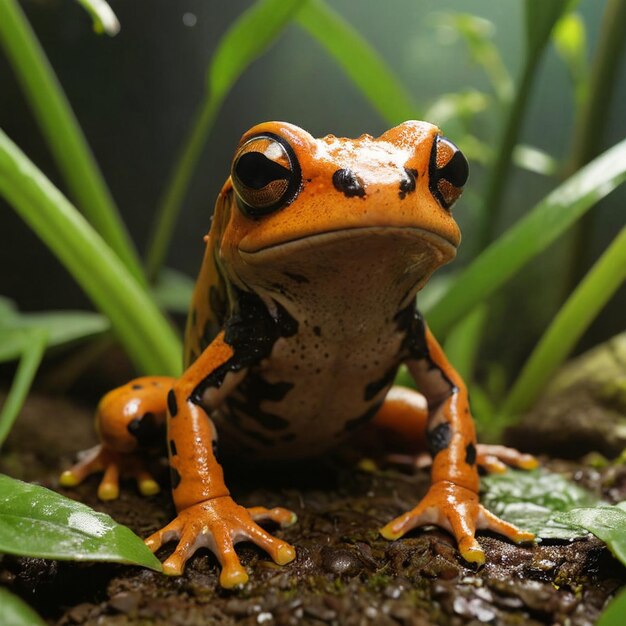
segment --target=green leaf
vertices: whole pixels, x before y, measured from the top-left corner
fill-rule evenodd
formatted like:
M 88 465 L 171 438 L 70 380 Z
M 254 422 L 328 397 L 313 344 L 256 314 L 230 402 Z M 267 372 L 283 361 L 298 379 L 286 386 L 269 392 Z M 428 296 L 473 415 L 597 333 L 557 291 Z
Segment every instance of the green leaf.
M 345 20 L 322 0 L 308 0 L 297 14 L 297 22 L 303 28 L 327 51 L 367 98 L 370 103 L 389 124 L 395 125 L 409 119 L 416 119 L 421 117 L 410 95 L 386 63 L 362 36 Z
M 47 489 L 0 475 L 0 552 L 25 556 L 63 560 L 120 562 L 139 565 L 161 572 L 161 564 L 140 538 L 129 529 L 116 523 L 110 516 L 93 510 L 83 504 L 76 502 Z
M 6 135 L 0 130 L 0 193 L 48 246 L 71 273 L 94 303 L 109 319 L 114 330 L 137 367 L 145 373 L 177 375 L 180 371 L 182 350 L 174 331 L 145 290 L 134 278 L 112 250 L 61 193 Z
M 560 513 L 582 506 L 592 505 L 597 501 L 591 494 L 559 475 L 544 470 L 524 471 L 510 470 L 502 474 L 491 474 L 481 480 L 482 495 L 481 500 L 485 507 L 503 519 L 525 530 L 536 534 L 538 538 L 551 539 L 570 539 L 587 535 L 574 523 L 560 518 Z
M 15 376 L 0 412 L 0 448 L 10 431 L 22 407 L 43 356 L 48 338 L 47 330 L 40 328 L 25 329 L 17 332 L 23 337 L 22 355 Z M 2 336 L 0 332 L 0 345 L 2 345 Z
M 180 272 L 166 267 L 160 274 L 156 284 L 153 288 L 152 292 L 158 304 L 164 309 L 171 312 L 184 314 L 186 315 L 189 310 L 195 282 L 192 278 Z
M 35 611 L 28 606 L 25 602 L 4 588 L 0 587 L 0 623 L 4 626 L 45 626 L 45 624 Z
M 207 91 L 162 197 L 158 207 L 154 230 L 150 238 L 146 260 L 147 274 L 152 279 L 156 278 L 164 261 L 171 236 L 190 181 L 207 138 L 223 101 L 230 89 L 249 65 L 264 53 L 281 33 L 305 0 L 260 0 L 243 12 L 223 36 L 209 65 L 206 78 Z
M 548 40 L 555 25 L 563 13 L 572 6 L 571 0 L 526 0 L 525 24 L 526 28 L 527 56 L 531 57 L 540 53 Z
M 626 512 L 619 506 L 608 506 L 578 508 L 556 515 L 556 521 L 580 527 L 590 532 L 606 543 L 613 554 L 622 564 L 626 566 Z
M 500 409 L 504 415 L 518 415 L 531 406 L 556 370 L 573 350 L 582 335 L 600 311 L 626 279 L 626 227 L 624 227 L 563 305 L 526 362 L 507 398 Z
M 108 3 L 104 0 L 77 0 L 92 17 L 94 31 L 98 34 L 104 33 L 110 36 L 114 36 L 120 31 L 120 24 L 115 14 Z
M 590 208 L 626 180 L 626 139 L 605 152 L 560 185 L 487 249 L 467 268 L 456 276 L 452 285 L 428 313 L 428 320 L 436 335 L 443 334 L 477 305 L 485 300 L 528 262 L 542 251 Z
M 626 589 L 623 589 L 611 602 L 607 608 L 603 612 L 596 624 L 596 626 L 623 626 L 624 622 L 624 616 L 626 613 Z
M 28 342 L 29 331 L 33 329 L 40 329 L 46 331 L 48 347 L 58 346 L 101 333 L 109 330 L 110 324 L 107 318 L 97 313 L 76 311 L 60 311 L 56 312 L 24 313 L 17 314 L 11 319 L 4 319 L 0 314 L 0 362 L 12 360 L 20 356 Z
M 135 250 L 102 175 L 68 101 L 41 46 L 16 0 L 1 0 L 0 5 L 0 43 L 4 48 L 29 105 L 66 184 L 77 205 L 138 281 L 144 283 L 144 275 Z
M 473 117 L 487 109 L 489 105 L 490 99 L 488 95 L 475 89 L 467 89 L 460 92 L 444 94 L 437 99 L 428 109 L 424 114 L 424 118 L 441 127 L 449 123 L 453 120 L 461 120 L 467 125 Z

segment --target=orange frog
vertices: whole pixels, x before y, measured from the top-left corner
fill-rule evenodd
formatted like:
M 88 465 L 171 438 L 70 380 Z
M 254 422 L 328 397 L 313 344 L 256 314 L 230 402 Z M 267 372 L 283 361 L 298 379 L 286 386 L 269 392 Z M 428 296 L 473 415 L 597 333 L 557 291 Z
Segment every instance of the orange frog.
M 256 525 L 268 519 L 284 527 L 294 523 L 297 517 L 285 508 L 241 507 L 232 500 L 217 459 L 218 435 L 238 453 L 263 458 L 297 459 L 322 453 L 366 427 L 398 433 L 405 442 L 426 441 L 432 458 L 432 486 L 418 505 L 381 528 L 382 536 L 396 540 L 415 527 L 436 523 L 453 534 L 465 561 L 483 563 L 484 553 L 474 536 L 477 529 L 490 529 L 520 543 L 534 537 L 495 517 L 478 502 L 478 465 L 497 471 L 503 468 L 501 460 L 520 467 L 534 467 L 535 459 L 507 448 L 478 446 L 465 387 L 416 309 L 416 295 L 435 269 L 454 258 L 461 234 L 450 212 L 468 177 L 468 164 L 462 153 L 431 124 L 410 120 L 374 138 L 366 134 L 354 140 L 327 136 L 318 140 L 294 125 L 277 122 L 259 124 L 243 135 L 232 163 L 231 174 L 219 194 L 187 325 L 185 343 L 185 372 L 179 379 L 146 376 L 106 394 L 99 406 L 97 422 L 102 444 L 61 476 L 61 485 L 74 486 L 92 472 L 105 471 L 98 493 L 103 500 L 118 497 L 120 473 L 135 477 L 143 494 L 155 493 L 159 488 L 135 452 L 152 443 L 166 421 L 173 498 L 179 515 L 172 522 L 145 541 L 153 551 L 172 539 L 179 543 L 164 565 L 166 574 L 181 575 L 186 562 L 200 546 L 212 549 L 222 566 L 220 584 L 231 588 L 249 579 L 232 546 L 248 539 L 267 551 L 278 565 L 295 559 L 295 548 Z M 421 393 L 391 385 L 399 365 L 406 364 Z

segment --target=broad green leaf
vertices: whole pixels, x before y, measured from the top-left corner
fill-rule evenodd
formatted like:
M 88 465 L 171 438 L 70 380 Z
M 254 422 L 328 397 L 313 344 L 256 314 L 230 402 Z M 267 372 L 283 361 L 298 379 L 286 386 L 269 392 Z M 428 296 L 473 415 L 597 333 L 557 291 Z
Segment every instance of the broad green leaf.
M 576 507 L 593 505 L 597 500 L 591 494 L 557 474 L 551 473 L 544 470 L 522 471 L 510 470 L 502 474 L 492 474 L 482 479 L 481 484 L 482 494 L 481 499 L 486 508 L 503 519 L 537 535 L 541 539 L 569 539 L 585 536 L 587 532 L 581 531 L 578 524 L 561 519 L 560 514 Z
M 385 62 L 361 35 L 323 0 L 308 0 L 297 14 L 297 21 L 334 59 L 362 92 L 370 103 L 389 124 L 395 125 L 409 119 L 417 119 L 421 117 L 410 95 Z
M 63 560 L 120 562 L 140 565 L 161 572 L 161 564 L 139 537 L 126 527 L 118 524 L 108 515 L 93 510 L 83 504 L 76 502 L 47 489 L 0 475 L 0 552 L 25 556 Z
M 25 400 L 43 356 L 47 343 L 48 335 L 45 329 L 39 328 L 33 328 L 17 331 L 24 339 L 21 357 L 18 367 L 5 401 L 0 410 L 0 448 L 10 431 L 15 420 Z M 2 333 L 0 333 L 0 345 L 2 345 Z
M 528 359 L 500 411 L 506 415 L 518 415 L 531 406 L 553 374 L 571 352 L 584 332 L 609 300 L 626 279 L 626 225 L 576 288 L 559 311 Z
M 16 0 L 1 0 L 0 5 L 0 44 L 4 49 L 40 129 L 76 204 L 134 277 L 141 283 L 145 283 L 144 274 L 135 250 L 102 175 L 69 103 L 41 46 Z
M 626 614 L 626 590 L 623 589 L 611 602 L 602 614 L 596 624 L 596 626 L 624 626 L 624 617 Z
M 104 0 L 77 0 L 92 17 L 94 31 L 99 34 L 105 33 L 110 36 L 114 36 L 120 31 L 120 24 L 115 14 L 108 3 Z
M 55 254 L 66 267 L 100 311 L 108 317 L 114 330 L 138 369 L 145 373 L 177 375 L 180 371 L 182 353 L 179 342 L 172 328 L 142 286 L 138 283 L 111 249 L 63 195 L 5 134 L 0 130 L 0 193 Z
M 605 542 L 615 557 L 620 560 L 622 564 L 626 566 L 626 512 L 619 506 L 608 506 L 578 508 L 556 515 L 556 521 L 580 527 L 590 532 L 600 539 Z
M 155 227 L 150 238 L 146 260 L 147 274 L 152 279 L 156 278 L 164 261 L 176 220 L 198 160 L 222 103 L 232 86 L 251 63 L 263 54 L 282 32 L 305 0 L 259 0 L 241 14 L 221 39 L 208 68 L 206 79 L 207 91 L 197 112 L 195 120 L 160 201 L 155 222 Z
M 463 271 L 457 274 L 452 285 L 428 313 L 428 320 L 436 335 L 445 333 L 479 303 L 484 301 L 527 263 L 541 252 L 591 207 L 626 180 L 626 140 L 623 140 L 602 154 L 559 186 L 489 247 Z
M 58 312 L 21 313 L 10 320 L 4 320 L 0 315 L 0 362 L 12 360 L 19 357 L 28 341 L 28 331 L 39 328 L 47 333 L 47 346 L 52 347 L 64 344 L 107 331 L 111 327 L 107 318 L 97 313 L 76 311 L 60 311 Z
M 158 304 L 164 309 L 171 312 L 178 313 L 187 314 L 190 304 L 195 282 L 192 278 L 180 272 L 166 267 L 160 274 L 156 284 L 153 288 L 152 292 Z
M 0 623 L 4 626 L 45 626 L 45 624 L 35 611 L 28 606 L 24 601 L 4 588 L 0 587 Z

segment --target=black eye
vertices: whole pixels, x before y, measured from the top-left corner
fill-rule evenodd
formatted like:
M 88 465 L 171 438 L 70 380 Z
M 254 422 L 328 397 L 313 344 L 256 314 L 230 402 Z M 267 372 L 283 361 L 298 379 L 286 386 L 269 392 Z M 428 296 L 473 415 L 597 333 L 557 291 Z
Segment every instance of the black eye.
M 251 217 L 259 217 L 270 213 L 292 202 L 300 189 L 301 179 L 300 168 L 292 148 L 281 137 L 268 133 L 251 138 L 242 145 L 235 156 L 231 172 L 232 181 L 242 210 Z
M 449 209 L 462 193 L 462 189 L 469 176 L 469 165 L 463 153 L 450 140 L 437 135 L 432 148 L 429 166 L 429 187 L 431 192 L 444 208 Z

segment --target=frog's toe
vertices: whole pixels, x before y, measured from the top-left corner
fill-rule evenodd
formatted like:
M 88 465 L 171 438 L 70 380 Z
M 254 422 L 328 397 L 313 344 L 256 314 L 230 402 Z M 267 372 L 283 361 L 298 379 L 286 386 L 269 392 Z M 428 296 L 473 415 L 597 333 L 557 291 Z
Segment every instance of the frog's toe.
M 144 469 L 140 469 L 135 472 L 135 479 L 140 493 L 145 496 L 151 496 L 160 492 L 160 486 L 149 472 Z
M 495 532 L 503 535 L 515 543 L 521 543 L 532 542 L 535 538 L 534 534 L 526 531 L 522 531 L 514 525 L 499 518 L 481 505 L 480 510 L 480 514 L 478 522 L 478 528 Z
M 257 506 L 258 507 L 249 507 L 247 510 L 250 515 L 255 522 L 260 522 L 271 521 L 279 524 L 281 528 L 286 528 L 295 524 L 298 519 L 295 513 L 287 509 L 280 507 L 269 509 Z
M 245 528 L 245 533 L 248 539 L 257 545 L 269 554 L 272 559 L 279 565 L 284 565 L 294 560 L 296 556 L 295 549 L 289 544 L 275 537 L 254 523 Z
M 102 450 L 102 446 L 99 445 L 80 453 L 81 459 L 69 469 L 62 472 L 59 478 L 59 484 L 63 487 L 71 488 L 81 484 L 89 475 L 103 470 L 103 465 L 101 460 Z
M 528 470 L 535 469 L 539 464 L 538 460 L 532 455 L 519 452 L 518 450 L 505 446 L 500 445 L 478 444 L 476 447 L 477 455 L 476 460 L 478 465 L 490 473 L 502 473 L 506 471 L 507 465 L 516 468 Z

